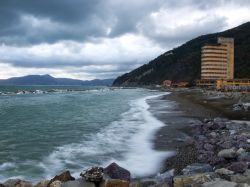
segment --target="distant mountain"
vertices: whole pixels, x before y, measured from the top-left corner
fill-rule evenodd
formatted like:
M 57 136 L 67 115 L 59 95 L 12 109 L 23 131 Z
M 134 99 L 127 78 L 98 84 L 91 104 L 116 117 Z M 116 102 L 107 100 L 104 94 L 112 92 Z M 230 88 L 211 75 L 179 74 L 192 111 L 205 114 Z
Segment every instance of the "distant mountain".
M 3 80 L 0 80 L 0 85 L 75 85 L 94 86 L 108 86 L 112 85 L 114 79 L 104 79 L 102 80 L 96 79 L 88 81 L 84 81 L 75 79 L 61 78 L 55 78 L 49 75 L 27 75 L 29 76 L 19 77 L 15 77 Z
M 223 32 L 212 34 L 204 35 L 194 39 L 186 43 L 181 46 L 174 49 L 166 52 L 155 59 L 144 65 L 138 68 L 115 79 L 113 85 L 116 86 L 136 86 L 140 85 L 161 84 L 164 80 L 183 81 L 187 81 L 191 82 L 197 79 L 200 79 L 201 63 L 201 48 L 204 44 L 209 43 L 216 43 L 219 36 L 226 37 L 233 37 L 235 41 L 235 78 L 250 78 L 250 21 L 244 24 L 232 29 Z

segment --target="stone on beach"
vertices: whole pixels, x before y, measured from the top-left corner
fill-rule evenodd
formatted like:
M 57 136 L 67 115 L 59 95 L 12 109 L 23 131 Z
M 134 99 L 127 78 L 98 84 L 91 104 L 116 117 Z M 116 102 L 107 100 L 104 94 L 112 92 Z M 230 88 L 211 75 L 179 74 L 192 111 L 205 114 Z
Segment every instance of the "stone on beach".
M 186 166 L 182 171 L 183 174 L 186 175 L 201 173 L 210 172 L 212 171 L 212 167 L 208 164 L 200 163 L 193 163 L 193 164 Z
M 62 173 L 61 174 L 56 176 L 52 179 L 50 181 L 47 186 L 48 187 L 50 187 L 50 184 L 54 182 L 54 181 L 58 181 L 65 182 L 72 180 L 75 180 L 75 178 L 71 176 L 70 172 L 68 171 L 66 171 Z
M 228 159 L 236 158 L 237 157 L 237 153 L 236 153 L 235 149 L 231 148 L 232 149 L 224 149 L 220 151 L 219 150 L 218 156 L 223 158 Z
M 104 174 L 112 179 L 117 179 L 130 181 L 130 179 L 131 175 L 129 171 L 121 167 L 115 163 L 113 163 L 111 164 L 105 168 L 104 169 Z
M 205 183 L 200 186 L 203 187 L 237 187 L 237 183 L 234 182 L 230 182 L 225 180 L 220 179 L 216 179 L 216 180 L 208 182 Z
M 53 187 L 62 187 L 62 182 L 58 180 L 54 181 L 48 186 Z
M 202 174 L 187 175 L 183 175 L 174 177 L 174 187 L 178 187 L 195 186 L 199 186 L 204 183 L 207 182 L 214 180 L 217 176 L 215 173 L 200 173 Z
M 231 181 L 239 183 L 248 183 L 250 186 L 250 170 L 248 170 L 242 174 L 240 174 L 232 175 L 230 178 Z
M 92 182 L 88 182 L 82 179 L 78 179 L 73 181 L 68 181 L 62 184 L 62 187 L 95 187 L 95 184 Z
M 48 180 L 43 180 L 39 182 L 33 187 L 47 187 L 50 181 Z
M 27 181 L 25 181 L 18 179 L 10 179 L 6 181 L 5 181 L 3 185 L 6 187 L 33 187 L 32 183 Z
M 245 162 L 235 162 L 231 163 L 231 165 L 227 168 L 230 170 L 235 172 L 236 173 L 243 173 L 247 170 L 248 166 L 249 165 Z
M 129 187 L 129 182 L 126 180 L 112 179 L 108 179 L 106 180 L 101 182 L 99 186 L 100 187 Z
M 234 171 L 229 170 L 225 168 L 219 168 L 221 169 L 216 169 L 215 172 L 216 173 L 220 175 L 230 175 L 234 174 Z

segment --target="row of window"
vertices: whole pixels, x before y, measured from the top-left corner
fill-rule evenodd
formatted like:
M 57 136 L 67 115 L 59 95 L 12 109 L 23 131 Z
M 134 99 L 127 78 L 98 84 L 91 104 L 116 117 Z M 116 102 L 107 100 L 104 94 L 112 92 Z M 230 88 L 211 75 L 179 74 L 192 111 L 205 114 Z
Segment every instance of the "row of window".
M 213 74 L 223 75 L 227 75 L 227 72 L 202 72 L 203 75 L 208 74 L 208 75 Z
M 212 58 L 219 59 L 227 59 L 227 56 L 203 56 L 202 59 Z
M 202 67 L 202 70 L 225 70 L 226 72 L 227 68 L 221 67 L 223 68 L 219 68 L 207 67 Z
M 227 53 L 225 52 L 208 52 L 204 51 L 203 53 L 202 51 L 202 55 L 211 54 L 216 54 L 223 55 L 227 55 Z
M 209 62 L 222 63 L 227 63 L 228 61 L 224 59 L 218 59 L 214 60 L 210 59 L 203 59 L 200 61 L 205 62 Z
M 227 48 L 215 47 L 211 48 L 213 47 L 206 47 L 202 48 L 202 51 L 211 50 L 225 51 L 227 51 Z
M 202 63 L 202 66 L 200 67 L 205 68 L 210 68 L 208 67 L 217 68 L 227 68 L 227 64 L 223 63 L 224 64 L 212 64 L 206 63 Z
M 228 77 L 225 76 L 221 77 L 223 76 L 202 76 L 202 79 L 226 79 Z

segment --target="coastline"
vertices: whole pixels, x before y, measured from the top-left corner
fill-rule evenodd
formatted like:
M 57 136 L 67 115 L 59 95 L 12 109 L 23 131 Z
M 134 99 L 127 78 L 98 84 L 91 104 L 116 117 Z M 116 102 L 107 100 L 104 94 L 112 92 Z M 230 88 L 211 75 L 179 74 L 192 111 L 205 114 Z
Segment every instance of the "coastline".
M 171 93 L 153 99 L 146 103 L 143 102 L 144 108 L 148 109 L 151 114 L 146 113 L 145 115 L 152 115 L 158 119 L 152 121 L 152 125 L 158 120 L 165 124 L 165 126 L 158 125 L 160 127 L 156 132 L 152 143 L 154 151 L 174 152 L 174 155 L 169 155 L 161 164 L 160 172 L 149 176 L 136 178 L 130 177 L 130 172 L 120 166 L 115 163 L 111 164 L 104 169 L 109 168 L 111 173 L 120 177 L 116 178 L 103 178 L 105 183 L 118 185 L 135 187 L 140 186 L 150 186 L 159 187 L 159 185 L 171 186 L 180 180 L 188 176 L 182 171 L 195 163 L 201 163 L 199 158 L 201 150 L 197 149 L 197 142 L 200 143 L 199 140 L 193 140 L 194 136 L 199 136 L 199 134 L 194 134 L 193 130 L 199 128 L 209 128 L 209 123 L 215 124 L 216 120 L 225 125 L 228 121 L 224 121 L 223 117 L 232 120 L 248 120 L 248 116 L 243 112 L 239 118 L 239 114 L 231 115 L 235 113 L 233 110 L 231 114 L 227 109 L 223 110 L 224 105 L 231 105 L 237 100 L 231 100 L 214 104 L 214 100 L 212 100 L 202 93 L 201 90 L 195 89 L 178 89 L 170 91 Z M 79 178 L 72 182 L 66 181 L 74 178 L 69 175 L 67 180 L 65 181 L 57 176 L 43 184 L 43 181 L 34 186 L 39 187 L 79 187 L 78 183 L 86 182 L 85 180 Z M 18 187 L 15 185 L 26 181 L 16 180 L 11 180 L 14 184 L 4 183 L 3 187 Z M 206 182 L 214 181 L 218 176 L 215 169 L 211 169 L 211 180 L 205 181 Z M 129 177 L 124 179 L 120 174 L 120 172 L 125 171 Z M 205 172 L 198 173 L 202 177 L 203 177 L 209 174 Z M 210 135 L 212 131 L 207 129 L 205 136 Z M 223 133 L 223 130 L 217 129 L 217 134 Z M 28 187 L 33 187 L 34 185 L 29 182 Z M 142 162 L 142 168 L 146 165 Z M 59 176 L 63 177 L 65 173 L 63 173 Z M 242 134 L 235 134 L 242 137 L 242 135 Z M 240 143 L 237 148 L 240 150 Z M 249 136 L 244 134 L 243 138 L 245 142 L 244 136 Z M 209 118 L 211 119 L 204 120 L 204 118 Z M 232 164 L 235 160 L 234 161 L 226 164 Z M 195 178 L 197 173 L 194 176 L 190 176 Z M 154 97 L 146 97 L 150 99 Z M 246 151 L 250 151 L 246 147 Z M 216 150 L 213 154 L 217 154 Z M 220 139 L 220 136 L 215 137 Z M 90 184 L 94 187 L 93 183 Z M 244 177 L 243 173 L 241 177 Z M 103 184 L 97 184 L 101 186 Z M 217 119 L 216 117 L 221 117 Z M 242 133 L 238 131 L 237 133 Z
M 190 140 L 192 136 L 192 125 L 201 123 L 204 119 L 220 117 L 221 118 L 226 118 L 230 120 L 250 121 L 250 112 L 240 111 L 233 111 L 232 108 L 233 104 L 237 103 L 239 99 L 237 98 L 232 99 L 224 98 L 211 99 L 200 89 L 172 89 L 170 94 L 166 95 L 161 98 L 162 100 L 175 102 L 176 106 L 172 113 L 168 113 L 161 115 L 156 115 L 156 117 L 166 125 L 157 131 L 155 135 L 154 144 L 154 149 L 161 151 L 174 151 L 176 155 L 166 158 L 159 172 L 165 172 L 171 169 L 175 168 L 175 174 L 180 174 L 181 170 L 188 165 L 197 162 L 197 155 L 195 147 L 192 145 L 187 145 L 186 141 Z

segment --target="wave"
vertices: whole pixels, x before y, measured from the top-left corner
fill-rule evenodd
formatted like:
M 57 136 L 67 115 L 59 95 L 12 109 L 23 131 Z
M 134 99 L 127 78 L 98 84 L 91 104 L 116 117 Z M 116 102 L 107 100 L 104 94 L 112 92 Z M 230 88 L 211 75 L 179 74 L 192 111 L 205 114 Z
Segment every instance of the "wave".
M 149 111 L 149 106 L 146 101 L 161 96 L 162 95 L 150 96 L 135 100 L 130 102 L 130 110 L 122 114 L 121 119 L 113 122 L 107 127 L 100 131 L 99 133 L 93 134 L 89 137 L 85 137 L 85 140 L 80 143 L 75 143 L 57 147 L 55 151 L 53 152 L 38 165 L 43 168 L 46 174 L 44 177 L 49 178 L 66 168 L 70 169 L 74 174 L 75 176 L 80 173 L 84 169 L 96 165 L 106 166 L 112 162 L 115 162 L 131 171 L 132 175 L 135 177 L 140 177 L 156 173 L 164 159 L 172 154 L 172 152 L 161 152 L 153 149 L 153 143 L 154 133 L 161 127 L 165 125 L 153 116 Z
M 127 169 L 131 172 L 133 177 L 141 177 L 150 175 L 158 172 L 165 158 L 173 154 L 173 152 L 159 151 L 154 150 L 154 145 L 153 143 L 154 135 L 158 129 L 164 126 L 165 124 L 157 119 L 150 111 L 150 107 L 147 101 L 156 99 L 167 93 L 150 96 L 130 101 L 130 109 L 121 115 L 120 120 L 115 121 L 104 127 L 99 132 L 94 132 L 90 135 L 83 135 L 83 139 L 77 143 L 73 143 L 54 148 L 56 149 L 52 153 L 45 157 L 38 163 L 30 162 L 30 166 L 42 171 L 42 173 L 39 177 L 30 179 L 26 177 L 24 178 L 36 182 L 45 178 L 51 178 L 68 168 L 71 171 L 75 177 L 79 177 L 80 172 L 83 170 L 93 166 L 106 166 L 112 162 L 114 162 Z M 0 165 L 0 171 L 7 167 L 11 167 L 16 166 L 11 163 L 5 163 L 5 165 Z

